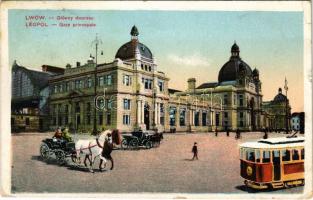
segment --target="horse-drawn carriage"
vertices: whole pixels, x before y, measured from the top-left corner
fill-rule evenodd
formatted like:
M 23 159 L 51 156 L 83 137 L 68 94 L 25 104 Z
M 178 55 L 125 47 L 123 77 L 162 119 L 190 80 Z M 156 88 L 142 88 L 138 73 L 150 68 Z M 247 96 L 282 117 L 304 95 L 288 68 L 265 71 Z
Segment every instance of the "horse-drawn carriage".
M 40 154 L 43 159 L 49 159 L 55 156 L 57 162 L 61 165 L 65 164 L 66 160 L 67 157 L 71 157 L 74 162 L 75 157 L 73 156 L 76 154 L 75 147 L 75 143 L 73 142 L 66 142 L 65 140 L 61 139 L 52 138 L 48 138 L 43 140 L 42 139 L 42 143 L 40 147 Z
M 149 149 L 153 147 L 158 147 L 160 144 L 160 142 L 163 138 L 163 134 L 161 133 L 155 133 L 153 134 L 141 131 L 134 131 L 130 133 L 132 134 L 123 134 L 123 139 L 121 143 L 122 150 L 123 149 L 132 149 L 134 150 L 139 148 L 140 147 L 144 147 L 147 149 Z
M 93 173 L 93 165 L 97 157 L 101 158 L 99 168 L 101 172 L 106 166 L 106 160 L 111 160 L 111 171 L 113 168 L 113 158 L 111 157 L 111 153 L 113 149 L 114 144 L 120 145 L 120 135 L 118 130 L 106 130 L 99 134 L 97 138 L 84 139 L 80 139 L 75 142 L 68 142 L 63 139 L 49 138 L 42 140 L 42 143 L 40 147 L 40 153 L 41 157 L 45 160 L 55 158 L 58 164 L 62 165 L 66 163 L 68 158 L 70 157 L 74 164 L 81 164 L 81 155 L 85 156 L 84 163 L 87 168 L 87 158 L 91 164 L 89 170 Z M 104 168 L 101 167 L 104 162 Z

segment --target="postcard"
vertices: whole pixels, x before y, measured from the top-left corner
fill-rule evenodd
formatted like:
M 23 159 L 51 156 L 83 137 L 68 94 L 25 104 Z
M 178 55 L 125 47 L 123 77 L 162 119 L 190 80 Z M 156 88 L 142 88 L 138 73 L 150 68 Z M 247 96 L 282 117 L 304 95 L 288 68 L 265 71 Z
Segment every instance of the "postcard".
M 211 2 L 196 1 L 164 2 L 159 1 L 109 2 L 61 1 L 25 2 L 2 2 L 1 7 L 1 99 L 0 192 L 3 196 L 16 197 L 49 197 L 57 195 L 69 197 L 140 198 L 158 198 L 165 199 L 180 198 L 199 199 L 222 198 L 305 199 L 312 198 L 312 148 L 311 13 L 309 1 L 237 2 Z

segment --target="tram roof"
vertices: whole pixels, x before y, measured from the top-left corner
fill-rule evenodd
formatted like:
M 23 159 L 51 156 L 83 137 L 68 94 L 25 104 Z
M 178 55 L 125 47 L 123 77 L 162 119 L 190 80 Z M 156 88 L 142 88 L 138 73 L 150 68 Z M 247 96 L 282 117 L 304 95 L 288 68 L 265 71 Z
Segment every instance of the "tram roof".
M 304 137 L 295 137 L 291 138 L 283 137 L 278 137 L 280 138 L 276 138 L 262 139 L 258 141 L 252 142 L 246 142 L 241 144 L 240 147 L 255 148 L 282 148 L 293 147 L 304 146 Z

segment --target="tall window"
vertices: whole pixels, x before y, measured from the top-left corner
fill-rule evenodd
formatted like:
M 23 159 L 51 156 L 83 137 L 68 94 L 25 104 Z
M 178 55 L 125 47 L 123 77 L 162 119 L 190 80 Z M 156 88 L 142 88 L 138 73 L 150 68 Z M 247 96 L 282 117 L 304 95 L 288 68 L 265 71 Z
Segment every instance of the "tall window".
M 79 82 L 81 81 L 77 80 L 75 82 L 75 89 L 79 89 L 79 85 L 80 83 Z
M 224 118 L 228 118 L 228 112 L 224 112 Z
M 79 80 L 79 88 L 83 88 L 84 87 L 83 82 L 84 84 L 83 80 Z
M 194 118 L 195 116 L 194 121 L 195 126 L 199 126 L 199 111 L 197 111 L 196 110 Z
M 216 126 L 219 126 L 220 125 L 220 121 L 219 118 L 220 114 L 218 113 L 216 113 L 215 117 L 216 121 L 215 119 L 216 123 Z
M 92 80 L 93 79 L 89 78 L 87 80 L 87 86 L 88 88 L 92 87 Z
M 66 82 L 66 91 L 70 91 L 71 87 L 70 89 L 70 82 Z
M 106 118 L 107 116 L 106 121 L 106 125 L 111 125 L 111 113 L 107 113 L 107 114 Z
M 159 88 L 160 92 L 163 92 L 164 90 L 164 81 L 159 80 L 158 83 Z
M 164 125 L 164 105 L 162 102 L 160 105 L 160 121 L 161 125 Z
M 124 75 L 123 78 L 123 84 L 127 86 L 130 86 L 131 84 L 131 77 L 128 75 Z
M 131 100 L 129 99 L 125 99 L 123 100 L 124 110 L 130 110 L 130 106 Z
M 207 113 L 206 112 L 202 112 L 202 126 L 206 126 L 207 124 Z
M 142 81 L 143 80 L 145 90 L 146 89 L 152 89 L 152 81 L 154 80 L 148 79 L 144 79 L 143 77 Z
M 175 126 L 176 124 L 176 108 L 174 107 L 170 107 L 170 113 L 169 111 L 170 117 L 170 126 Z
M 228 103 L 228 95 L 226 93 L 224 96 L 224 105 L 227 105 Z
M 65 113 L 67 113 L 69 112 L 69 107 L 66 103 L 65 107 L 65 111 L 64 109 Z
M 30 119 L 28 117 L 25 119 L 25 123 L 27 126 L 30 125 Z
M 186 111 L 185 109 L 181 109 L 180 112 L 180 126 L 185 126 Z
M 101 125 L 103 124 L 103 114 L 101 113 L 100 112 L 98 120 L 98 124 Z
M 108 86 L 112 85 L 112 75 L 107 75 L 107 79 L 106 82 L 107 80 L 107 84 Z
M 98 82 L 99 86 L 104 86 L 104 77 L 102 76 L 100 77 L 99 78 L 99 84 Z
M 243 95 L 239 95 L 239 105 L 242 106 L 243 106 Z
M 58 85 L 55 85 L 54 88 L 54 93 L 58 93 Z
M 126 125 L 130 125 L 130 115 L 123 115 L 123 124 Z
M 236 104 L 236 99 L 237 97 L 235 93 L 234 95 L 234 96 L 233 100 L 234 98 L 233 102 L 235 106 Z
M 79 102 L 76 102 L 75 105 L 75 110 L 76 112 L 80 112 L 80 107 Z

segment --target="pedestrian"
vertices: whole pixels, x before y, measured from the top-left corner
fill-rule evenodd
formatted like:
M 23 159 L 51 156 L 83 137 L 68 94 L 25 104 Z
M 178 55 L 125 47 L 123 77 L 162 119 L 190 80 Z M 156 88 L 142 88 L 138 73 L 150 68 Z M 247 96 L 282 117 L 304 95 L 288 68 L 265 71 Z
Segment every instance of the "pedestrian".
M 267 129 L 265 128 L 263 129 L 264 133 L 263 139 L 267 139 L 268 137 Z
M 215 135 L 217 138 L 218 134 L 218 131 L 216 127 L 215 131 Z
M 229 129 L 227 127 L 226 130 L 227 137 L 229 137 Z
M 239 139 L 240 137 L 240 131 L 237 127 L 235 139 Z
M 194 142 L 194 144 L 192 148 L 193 157 L 192 160 L 194 160 L 196 158 L 198 161 L 198 153 L 197 142 Z

